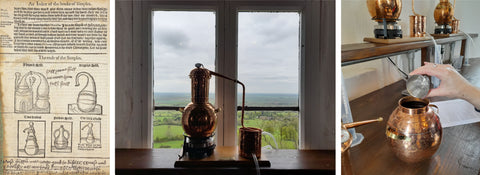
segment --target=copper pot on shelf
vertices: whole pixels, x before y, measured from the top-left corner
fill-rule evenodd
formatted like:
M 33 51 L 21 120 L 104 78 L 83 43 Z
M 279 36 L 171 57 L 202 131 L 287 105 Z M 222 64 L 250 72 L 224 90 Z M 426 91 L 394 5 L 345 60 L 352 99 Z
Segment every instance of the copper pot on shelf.
M 398 107 L 393 111 L 387 123 L 386 130 L 386 135 L 392 150 L 398 158 L 405 162 L 410 163 L 419 162 L 427 159 L 434 155 L 441 143 L 442 135 L 442 128 L 437 113 L 438 113 L 438 107 L 432 104 L 429 104 L 429 99 L 422 99 L 409 96 L 400 99 L 398 103 Z M 436 113 L 433 111 L 433 107 L 437 109 Z
M 387 22 L 392 22 L 397 21 L 401 13 L 402 5 L 402 1 L 400 0 L 367 0 L 367 7 L 371 16 L 378 22 L 382 22 L 382 18 L 385 18 Z
M 434 11 L 434 18 L 437 25 L 449 25 L 451 24 L 454 13 L 454 9 L 451 3 L 447 0 L 440 0 L 439 4 L 436 7 Z

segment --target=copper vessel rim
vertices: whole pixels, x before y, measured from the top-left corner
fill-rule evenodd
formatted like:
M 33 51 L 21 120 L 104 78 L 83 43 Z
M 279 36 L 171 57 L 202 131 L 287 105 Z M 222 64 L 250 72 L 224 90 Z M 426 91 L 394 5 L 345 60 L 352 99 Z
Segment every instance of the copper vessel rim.
M 408 113 L 418 114 L 423 113 L 428 111 L 428 107 L 430 103 L 430 101 L 429 100 L 425 98 L 425 99 L 418 98 L 411 96 L 407 96 L 402 98 L 398 101 L 398 103 L 400 110 L 401 110 Z M 425 106 L 420 108 L 409 108 L 402 105 L 402 104 L 406 102 L 411 102 L 409 101 L 414 101 L 421 102 L 425 103 Z

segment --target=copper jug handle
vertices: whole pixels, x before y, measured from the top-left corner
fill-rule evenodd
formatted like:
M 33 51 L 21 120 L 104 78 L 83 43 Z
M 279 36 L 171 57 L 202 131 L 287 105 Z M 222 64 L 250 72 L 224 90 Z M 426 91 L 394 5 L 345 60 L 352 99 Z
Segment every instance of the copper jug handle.
M 429 104 L 428 106 L 434 108 L 436 108 L 436 111 L 434 111 L 436 115 L 437 114 L 438 115 L 439 114 L 439 110 L 438 106 L 437 106 L 433 104 Z

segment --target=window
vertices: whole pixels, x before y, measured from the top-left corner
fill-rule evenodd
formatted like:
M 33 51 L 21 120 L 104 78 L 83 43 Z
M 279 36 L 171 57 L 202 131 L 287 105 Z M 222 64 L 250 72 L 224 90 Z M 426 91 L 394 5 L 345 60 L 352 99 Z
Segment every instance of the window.
M 199 62 L 203 63 L 205 67 L 214 70 L 215 66 L 215 16 L 214 12 L 204 11 L 154 11 L 152 14 L 152 35 L 153 51 L 154 90 L 153 94 L 155 109 L 153 119 L 153 148 L 181 148 L 183 141 L 183 129 L 181 123 L 182 114 L 175 110 L 180 107 L 184 107 L 191 101 L 189 72 L 194 68 L 195 63 Z M 214 105 L 215 79 L 211 79 L 209 100 Z
M 248 61 L 246 55 L 250 54 L 248 47 L 242 46 L 244 29 L 242 20 L 247 18 L 243 15 L 291 15 L 296 19 L 291 21 L 297 26 L 287 38 L 295 38 L 296 42 L 285 42 L 292 45 L 287 57 L 281 58 L 295 63 L 281 61 L 283 65 L 289 65 L 288 69 L 294 71 L 290 75 L 295 75 L 297 90 L 275 91 L 271 88 L 269 92 L 281 93 L 288 99 L 286 103 L 272 103 L 254 104 L 251 95 L 247 97 L 248 112 L 253 114 L 254 118 L 270 115 L 285 116 L 296 119 L 298 123 L 295 136 L 285 136 L 285 140 L 297 140 L 293 137 L 298 137 L 298 144 L 289 144 L 299 149 L 334 149 L 334 143 L 333 124 L 335 119 L 332 104 L 334 97 L 331 90 L 335 88 L 331 78 L 334 63 L 334 59 L 318 59 L 325 56 L 332 57 L 329 49 L 322 50 L 320 46 L 332 44 L 320 39 L 324 37 L 331 39 L 332 33 L 321 33 L 330 26 L 334 26 L 331 21 L 325 21 L 326 17 L 321 17 L 320 9 L 324 9 L 322 1 L 299 1 L 293 0 L 269 1 L 218 1 L 201 0 L 197 1 L 144 1 L 137 3 L 141 6 L 133 6 L 132 55 L 134 69 L 133 82 L 135 86 L 147 88 L 141 90 L 133 89 L 135 99 L 131 103 L 141 120 L 130 118 L 120 125 L 136 127 L 117 131 L 120 138 L 116 143 L 128 147 L 140 147 L 144 148 L 159 147 L 180 147 L 164 143 L 155 145 L 154 126 L 163 125 L 176 122 L 171 119 L 154 120 L 156 113 L 171 113 L 166 115 L 181 115 L 176 110 L 189 102 L 189 94 L 182 97 L 183 102 L 176 103 L 168 102 L 168 96 L 155 96 L 154 92 L 163 91 L 173 93 L 189 91 L 190 83 L 187 72 L 183 72 L 179 70 L 164 72 L 164 79 L 157 79 L 155 74 L 167 69 L 161 70 L 158 66 L 185 67 L 188 71 L 192 69 L 194 63 L 201 62 L 208 68 L 221 74 L 247 82 L 247 92 L 257 92 L 255 86 L 262 87 L 279 85 L 275 83 L 263 84 L 267 81 L 248 82 L 247 73 L 243 63 Z M 169 14 L 181 13 L 190 14 L 196 13 L 207 14 L 213 23 L 208 23 L 210 36 L 203 46 L 208 46 L 213 49 L 198 49 L 204 52 L 201 57 L 190 57 L 192 63 L 182 60 L 180 65 L 172 66 L 168 64 L 158 65 L 165 56 L 158 56 L 174 50 L 182 55 L 188 54 L 192 51 L 170 49 L 162 50 L 157 47 L 163 46 L 155 42 L 155 38 L 162 34 L 157 32 L 152 28 L 163 21 L 154 20 L 157 16 L 154 12 Z M 237 128 L 239 123 L 237 119 L 238 105 L 237 100 L 239 96 L 237 84 L 217 77 L 212 79 L 216 84 L 210 84 L 211 95 L 210 100 L 214 106 L 223 109 L 218 115 L 216 135 L 217 146 L 234 146 L 238 144 Z M 180 127 L 169 126 L 171 133 L 160 131 L 164 135 L 156 140 L 161 142 L 161 138 L 176 137 L 174 132 L 183 132 Z M 184 89 L 174 88 L 174 81 L 167 81 L 170 76 L 181 76 Z M 272 66 L 263 76 L 279 77 L 278 70 Z M 263 54 L 272 55 L 271 45 L 264 45 Z M 279 28 L 271 31 L 290 33 Z M 265 29 L 264 34 L 272 33 Z M 134 120 L 127 125 L 123 123 Z M 322 21 L 329 25 L 321 25 Z M 319 116 L 318 110 L 323 110 Z M 169 87 L 155 87 L 165 85 Z M 183 45 L 183 42 L 175 42 Z M 275 97 L 269 99 L 275 101 Z M 331 14 L 330 9 L 326 9 Z M 254 61 L 264 61 L 258 59 Z
M 261 128 L 274 136 L 275 140 L 270 137 L 263 137 L 262 142 L 263 146 L 268 145 L 282 149 L 294 149 L 298 148 L 298 117 L 299 119 L 298 95 L 299 79 L 298 64 L 300 60 L 299 56 L 299 44 L 300 14 L 297 12 L 239 12 L 238 19 L 238 79 L 246 85 L 246 103 L 245 105 L 249 107 L 245 113 L 244 126 Z M 238 120 L 237 122 L 238 128 L 241 127 L 241 111 L 237 115 Z M 241 88 L 237 97 L 237 104 L 241 104 Z

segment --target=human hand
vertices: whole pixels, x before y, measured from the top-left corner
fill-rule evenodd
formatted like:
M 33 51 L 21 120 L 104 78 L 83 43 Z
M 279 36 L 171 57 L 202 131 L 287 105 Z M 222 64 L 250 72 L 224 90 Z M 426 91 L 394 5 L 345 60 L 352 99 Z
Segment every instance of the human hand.
M 466 99 L 466 96 L 472 87 L 471 88 L 471 84 L 450 65 L 436 64 L 425 62 L 425 65 L 411 72 L 410 75 L 421 74 L 425 74 L 430 76 L 434 76 L 441 80 L 439 87 L 435 88 L 436 89 L 431 89 L 427 96 L 428 97 L 441 96 L 445 96 L 451 98 L 459 98 Z

